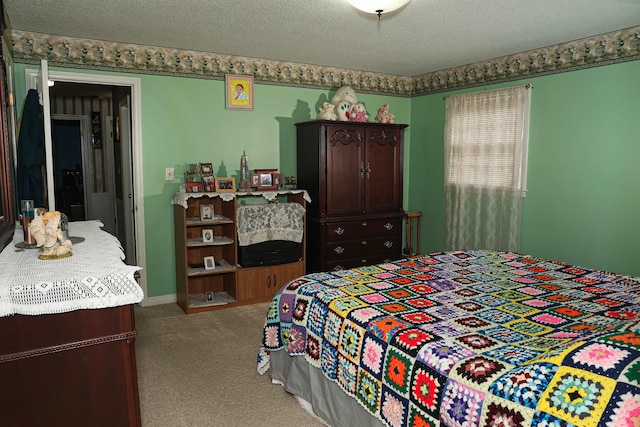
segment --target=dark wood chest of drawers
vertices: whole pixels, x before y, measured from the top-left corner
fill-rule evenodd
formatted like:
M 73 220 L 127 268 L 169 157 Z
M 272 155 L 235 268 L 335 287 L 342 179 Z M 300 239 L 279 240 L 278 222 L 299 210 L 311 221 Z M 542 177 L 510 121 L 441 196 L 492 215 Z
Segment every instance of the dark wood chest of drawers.
M 310 193 L 312 203 L 307 206 L 307 271 L 323 271 L 369 265 L 401 258 L 402 237 L 403 149 L 405 125 L 324 121 L 311 121 L 297 124 L 297 171 L 298 185 Z

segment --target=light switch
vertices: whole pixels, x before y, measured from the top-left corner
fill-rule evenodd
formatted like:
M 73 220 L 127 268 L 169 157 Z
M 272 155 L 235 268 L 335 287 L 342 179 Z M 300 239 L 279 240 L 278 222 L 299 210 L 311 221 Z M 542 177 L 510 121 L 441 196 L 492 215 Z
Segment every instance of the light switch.
M 174 180 L 175 175 L 174 174 L 174 168 L 172 167 L 167 167 L 166 170 L 166 179 L 167 181 L 171 181 Z

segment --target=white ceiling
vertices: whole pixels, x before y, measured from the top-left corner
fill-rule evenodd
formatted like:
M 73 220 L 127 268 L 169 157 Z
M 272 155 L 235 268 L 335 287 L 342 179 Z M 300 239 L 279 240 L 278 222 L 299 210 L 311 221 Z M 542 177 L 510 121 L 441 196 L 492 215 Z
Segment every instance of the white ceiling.
M 584 38 L 640 25 L 640 0 L 412 0 L 405 8 L 381 18 L 358 11 L 344 0 L 3 0 L 12 29 L 110 41 L 311 64 L 407 76 L 412 76 Z

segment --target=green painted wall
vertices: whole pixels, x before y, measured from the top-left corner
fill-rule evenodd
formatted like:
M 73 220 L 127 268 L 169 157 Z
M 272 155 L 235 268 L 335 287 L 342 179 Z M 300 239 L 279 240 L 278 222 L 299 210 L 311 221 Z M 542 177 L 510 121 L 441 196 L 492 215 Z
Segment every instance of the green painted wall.
M 172 194 L 179 190 L 181 173 L 188 163 L 212 162 L 217 176 L 237 176 L 243 149 L 248 154 L 250 168 L 277 168 L 286 175 L 296 175 L 296 154 L 295 123 L 315 118 L 319 106 L 335 93 L 326 90 L 255 84 L 254 111 L 225 110 L 224 81 L 161 76 L 135 75 L 141 79 L 144 195 L 148 297 L 175 294 L 175 259 L 173 228 L 173 209 L 170 203 Z M 380 104 L 388 103 L 398 123 L 409 123 L 411 99 L 376 95 L 358 94 L 359 101 L 364 102 L 372 117 Z M 25 95 L 24 69 L 35 67 L 15 63 L 16 98 L 20 111 Z M 177 180 L 170 182 L 165 181 L 165 167 L 175 167 Z M 409 132 L 405 134 L 406 145 L 405 156 L 409 158 L 410 149 Z M 78 69 L 50 68 L 55 71 L 86 72 Z M 405 195 L 410 190 L 405 184 Z M 410 173 L 406 168 L 405 177 Z
M 527 195 L 524 201 L 521 252 L 599 269 L 640 276 L 640 138 L 640 61 L 630 62 L 523 80 L 508 85 L 531 83 L 534 88 L 532 93 Z M 444 150 L 443 146 L 445 111 L 443 95 L 489 89 L 506 86 L 502 84 L 461 91 L 412 98 L 411 110 L 412 148 L 410 162 L 408 209 L 423 211 L 422 252 L 443 250 L 444 241 Z
M 640 61 L 636 61 L 467 90 L 484 90 L 509 85 L 531 83 L 534 87 L 532 94 L 528 180 L 528 191 L 524 204 L 521 252 L 605 270 L 640 276 L 640 189 L 640 121 L 637 117 L 640 106 Z M 251 169 L 277 167 L 286 175 L 295 174 L 295 123 L 315 117 L 319 105 L 334 93 L 324 90 L 259 84 L 255 86 L 255 109 L 251 111 L 227 111 L 224 106 L 224 83 L 220 81 L 158 76 L 138 75 L 142 83 L 142 115 L 145 223 L 147 256 L 148 293 L 152 297 L 175 293 L 175 270 L 172 208 L 169 203 L 171 196 L 179 187 L 181 181 L 168 182 L 164 180 L 165 167 L 175 166 L 177 177 L 186 164 L 202 161 L 212 161 L 217 173 L 224 164 L 228 175 L 237 175 L 241 152 L 246 149 Z M 407 123 L 405 158 L 405 209 L 423 211 L 421 242 L 423 253 L 442 250 L 444 239 L 443 147 L 445 108 L 443 96 L 463 91 L 417 97 L 412 99 L 363 94 L 359 95 L 373 117 L 378 104 L 389 103 L 398 123 Z M 24 97 L 24 64 L 16 64 L 17 105 L 21 107 Z M 61 71 L 84 72 L 74 69 L 56 69 Z

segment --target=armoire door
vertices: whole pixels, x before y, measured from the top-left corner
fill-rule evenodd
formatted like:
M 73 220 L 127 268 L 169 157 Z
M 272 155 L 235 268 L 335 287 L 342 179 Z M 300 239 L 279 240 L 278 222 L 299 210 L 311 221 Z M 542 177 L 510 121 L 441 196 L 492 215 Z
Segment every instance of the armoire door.
M 332 215 L 355 214 L 365 212 L 365 201 L 363 184 L 364 176 L 365 158 L 364 154 L 365 148 L 365 141 L 364 128 L 347 125 L 327 126 L 326 147 L 326 215 Z
M 400 134 L 400 129 L 375 127 L 366 129 L 365 186 L 365 209 L 367 213 L 402 211 L 402 176 L 403 172 L 402 145 Z

